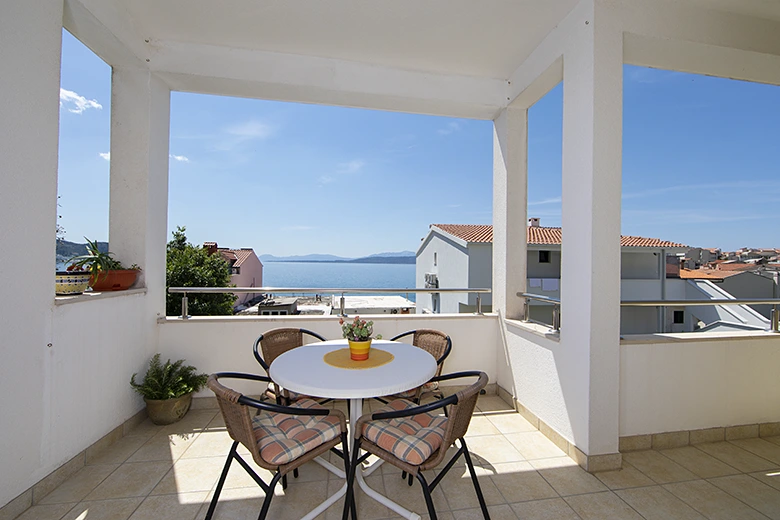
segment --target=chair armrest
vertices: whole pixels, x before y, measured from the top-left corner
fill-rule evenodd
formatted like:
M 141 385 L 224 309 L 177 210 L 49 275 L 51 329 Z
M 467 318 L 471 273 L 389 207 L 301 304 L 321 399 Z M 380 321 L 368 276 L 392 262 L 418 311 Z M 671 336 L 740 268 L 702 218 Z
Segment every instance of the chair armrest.
M 302 333 L 312 336 L 320 340 L 321 341 L 326 341 L 326 339 L 321 335 L 315 332 L 305 329 L 300 329 Z
M 457 403 L 458 399 L 458 395 L 452 395 L 443 399 L 424 405 L 397 411 L 366 414 L 360 417 L 356 423 L 353 432 L 355 439 L 359 438 L 362 434 L 363 425 L 368 422 L 374 420 L 381 420 L 413 416 L 433 411 Z
M 461 372 L 446 374 L 434 377 L 429 381 L 440 381 L 449 380 L 468 377 L 479 377 L 483 373 L 479 371 L 465 371 Z
M 259 347 L 264 335 L 260 335 L 255 342 L 253 348 L 253 353 L 255 358 L 267 373 L 270 366 L 265 362 L 260 354 Z

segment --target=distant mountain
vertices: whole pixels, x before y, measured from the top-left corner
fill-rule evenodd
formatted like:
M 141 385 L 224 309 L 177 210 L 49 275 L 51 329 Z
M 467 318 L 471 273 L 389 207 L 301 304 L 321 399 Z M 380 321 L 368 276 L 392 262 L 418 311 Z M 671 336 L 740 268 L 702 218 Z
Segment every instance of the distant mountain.
M 279 257 L 268 254 L 259 255 L 259 259 L 263 262 L 341 262 L 353 260 L 350 258 L 342 257 L 326 254 L 319 254 L 299 255 L 283 257 Z
M 349 258 L 332 255 L 320 254 L 300 255 L 284 257 L 279 257 L 268 254 L 259 255 L 259 259 L 263 262 L 311 262 L 334 263 L 360 263 L 383 264 L 414 264 L 416 260 L 416 256 L 414 252 L 406 251 L 401 252 L 393 252 L 373 254 L 366 257 L 356 258 Z
M 75 256 L 82 255 L 87 253 L 87 243 L 76 243 L 63 240 L 56 243 L 56 255 L 65 260 L 69 259 Z M 98 248 L 100 252 L 108 252 L 108 242 L 98 242 Z

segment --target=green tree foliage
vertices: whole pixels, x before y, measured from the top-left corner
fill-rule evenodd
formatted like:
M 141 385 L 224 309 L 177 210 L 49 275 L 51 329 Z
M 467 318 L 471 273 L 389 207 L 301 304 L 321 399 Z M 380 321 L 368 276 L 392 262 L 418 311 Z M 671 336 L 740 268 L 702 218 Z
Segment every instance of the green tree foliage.
M 167 245 L 166 287 L 228 287 L 232 286 L 230 282 L 231 276 L 229 264 L 218 254 L 209 255 L 205 248 L 193 245 L 187 242 L 185 228 L 180 226 L 172 233 L 173 238 Z M 188 294 L 188 309 L 190 315 L 231 315 L 236 297 L 230 293 L 221 294 Z M 167 300 L 166 311 L 169 316 L 182 314 L 182 294 L 167 294 Z

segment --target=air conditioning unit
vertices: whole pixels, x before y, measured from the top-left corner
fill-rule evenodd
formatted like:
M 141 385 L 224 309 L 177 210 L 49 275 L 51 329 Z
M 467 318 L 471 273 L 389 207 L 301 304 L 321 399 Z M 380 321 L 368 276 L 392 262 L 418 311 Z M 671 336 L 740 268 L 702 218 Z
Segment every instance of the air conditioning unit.
M 425 288 L 439 288 L 439 283 L 438 278 L 436 273 L 425 273 L 424 278 L 425 284 Z

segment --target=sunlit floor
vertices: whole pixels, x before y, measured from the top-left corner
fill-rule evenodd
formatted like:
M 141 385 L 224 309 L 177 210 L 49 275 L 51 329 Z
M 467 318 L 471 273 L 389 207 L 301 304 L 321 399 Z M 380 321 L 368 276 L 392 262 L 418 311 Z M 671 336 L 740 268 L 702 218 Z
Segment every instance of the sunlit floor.
M 479 480 L 493 519 L 677 519 L 780 519 L 780 437 L 747 439 L 660 450 L 624 453 L 623 469 L 594 475 L 586 472 L 496 396 L 481 397 L 466 440 L 478 466 Z M 86 466 L 18 518 L 42 520 L 121 520 L 130 519 L 201 520 L 204 516 L 231 443 L 218 410 L 193 410 L 179 423 L 165 427 L 145 423 L 95 457 Z M 318 465 L 312 462 L 302 467 L 298 480 L 291 477 L 286 492 L 278 485 L 268 519 L 298 519 L 345 483 Z M 467 470 L 461 461 L 433 493 L 439 519 L 482 519 Z M 214 519 L 256 519 L 264 493 L 237 464 L 233 464 Z M 420 514 L 426 511 L 418 483 L 409 488 L 398 471 L 386 463 L 366 480 L 370 486 Z M 398 518 L 389 510 L 362 494 L 358 495 L 358 517 L 364 520 Z M 342 501 L 328 509 L 320 518 L 341 518 Z M 268 472 L 259 471 L 266 481 Z

